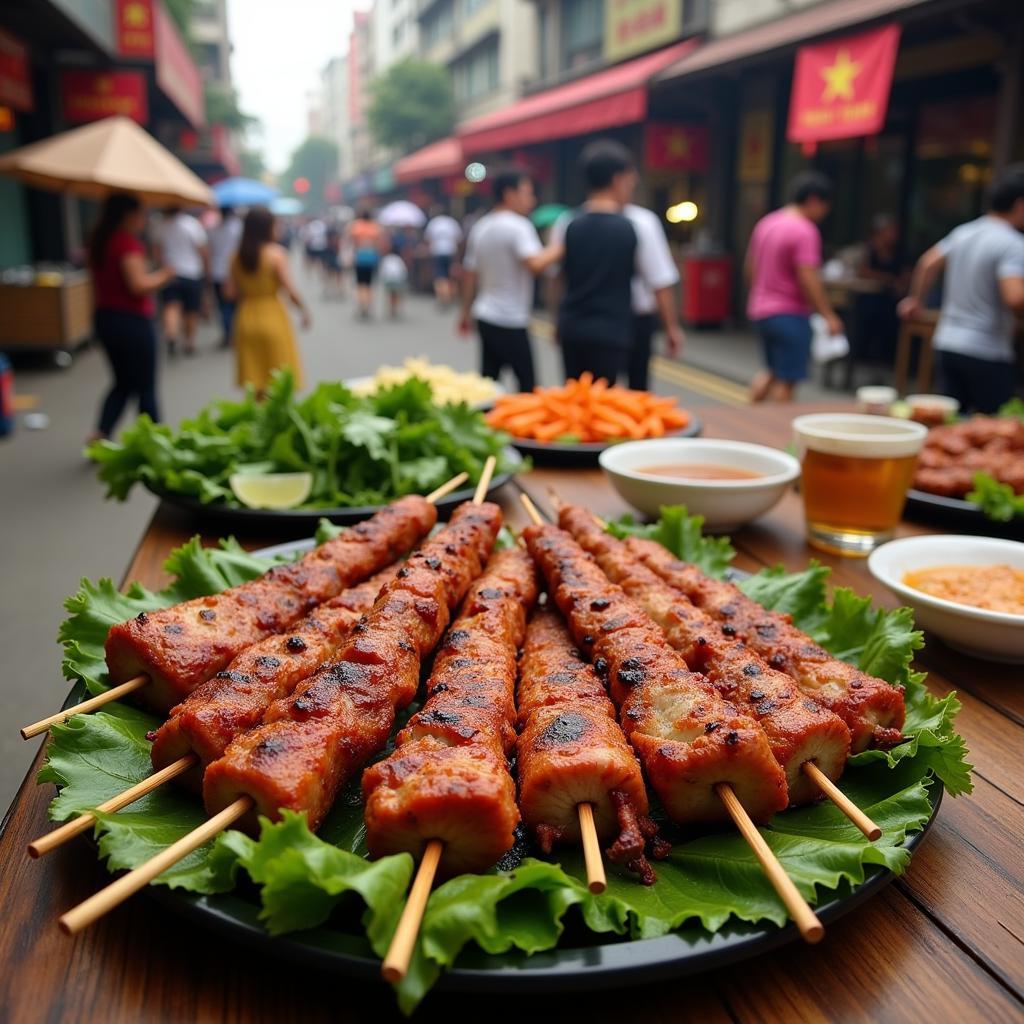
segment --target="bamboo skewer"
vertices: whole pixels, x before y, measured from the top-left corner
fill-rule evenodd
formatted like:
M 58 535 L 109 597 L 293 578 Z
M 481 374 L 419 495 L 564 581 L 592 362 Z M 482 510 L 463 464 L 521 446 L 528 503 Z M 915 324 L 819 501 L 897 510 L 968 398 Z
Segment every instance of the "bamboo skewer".
M 72 935 L 89 926 L 179 861 L 235 822 L 255 806 L 252 797 L 243 796 L 161 852 L 107 886 L 59 918 L 58 925 L 65 934 Z
M 869 840 L 873 842 L 881 837 L 882 831 L 880 827 L 837 787 L 833 781 L 812 761 L 807 761 L 800 767 L 804 772 L 865 836 Z
M 98 805 L 95 809 L 103 813 L 112 813 L 132 803 L 171 780 L 183 774 L 200 761 L 195 754 L 188 754 L 119 794 Z M 97 820 L 92 812 L 86 812 L 48 833 L 40 837 L 28 845 L 28 852 L 31 857 L 37 858 L 50 852 L 77 835 L 87 830 Z
M 403 979 L 408 970 L 423 916 L 443 849 L 443 841 L 435 839 L 429 841 L 421 858 L 412 887 L 382 966 L 381 975 L 386 982 L 396 984 Z
M 577 807 L 587 877 L 588 889 L 595 894 L 603 893 L 608 885 L 593 813 L 593 806 L 589 803 L 579 803 Z M 520 500 L 533 522 L 540 526 L 544 521 L 537 507 L 526 493 L 520 493 Z
M 23 739 L 29 739 L 47 730 L 51 725 L 59 723 L 79 714 L 86 713 L 102 707 L 142 687 L 150 681 L 148 674 L 143 673 L 92 698 L 25 727 L 20 730 Z M 424 500 L 434 505 L 457 488 L 468 479 L 468 474 L 464 470 L 427 495 Z
M 49 729 L 52 725 L 61 723 L 76 715 L 92 711 L 131 693 L 148 684 L 150 677 L 146 674 L 140 674 L 125 682 L 109 689 L 98 695 L 25 727 L 20 730 L 23 739 L 29 739 Z
M 820 941 L 824 935 L 824 928 L 817 916 L 797 889 L 745 810 L 730 785 L 726 783 L 717 783 L 714 788 L 736 826 L 751 848 L 776 892 L 785 905 L 805 941 L 812 944 Z
M 751 848 L 768 878 L 796 924 L 803 938 L 809 943 L 819 942 L 824 934 L 824 929 L 814 912 L 799 892 L 743 807 L 729 783 L 717 783 L 715 790 L 733 821 Z M 541 522 L 540 515 L 530 497 L 523 493 L 521 500 L 535 522 Z M 549 492 L 556 509 L 562 505 L 561 499 L 553 492 Z M 595 520 L 603 527 L 604 522 L 594 515 Z
M 872 842 L 880 838 L 882 833 L 881 828 L 831 781 L 814 762 L 808 761 L 800 766 L 804 772 L 818 787 L 827 798 Z M 560 497 L 549 487 L 549 497 L 557 511 L 563 504 Z M 606 522 L 592 513 L 592 517 L 602 529 L 606 527 Z M 524 504 L 530 499 L 523 495 Z

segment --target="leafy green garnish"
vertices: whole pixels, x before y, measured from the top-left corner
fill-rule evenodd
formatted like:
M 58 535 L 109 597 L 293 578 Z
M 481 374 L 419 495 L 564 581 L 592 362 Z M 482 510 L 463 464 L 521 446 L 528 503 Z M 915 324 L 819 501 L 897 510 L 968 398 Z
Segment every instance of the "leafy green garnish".
M 688 515 L 685 506 L 661 506 L 659 519 L 651 524 L 637 523 L 632 515 L 626 515 L 607 524 L 608 531 L 617 537 L 636 536 L 657 541 L 673 553 L 677 558 L 694 564 L 704 571 L 715 576 L 721 576 L 732 560 L 735 554 L 728 537 L 707 537 L 702 532 L 704 517 L 697 515 Z
M 1018 397 L 1014 397 L 1002 405 L 997 412 L 998 417 L 1017 418 L 1024 422 L 1024 400 Z
M 853 757 L 840 785 L 883 828 L 883 838 L 872 845 L 829 803 L 779 813 L 762 833 L 802 892 L 813 901 L 861 882 L 872 865 L 902 872 L 909 859 L 903 840 L 923 826 L 932 811 L 926 788 L 934 775 L 954 794 L 971 788 L 966 751 L 952 721 L 960 705 L 952 694 L 936 699 L 909 666 L 921 640 L 906 609 L 888 613 L 842 589 L 826 601 L 824 567 L 813 565 L 799 574 L 767 569 L 741 583 L 748 593 L 767 606 L 785 611 L 832 652 L 907 689 L 907 740 L 893 751 L 868 751 Z M 612 867 L 607 892 L 597 897 L 586 891 L 584 866 L 575 850 L 561 849 L 558 863 L 528 859 L 513 871 L 461 876 L 441 884 L 430 897 L 410 972 L 398 990 L 399 1005 L 409 1013 L 468 943 L 493 953 L 514 949 L 529 953 L 554 947 L 570 917 L 578 917 L 593 933 L 644 938 L 679 929 L 716 932 L 729 919 L 784 924 L 787 915 L 745 843 L 732 832 L 678 842 L 667 860 L 657 864 L 658 883 L 647 889 Z M 394 930 L 414 865 L 406 854 L 368 861 L 357 788 L 348 789 L 314 836 L 300 816 L 287 814 L 279 824 L 262 823 L 257 839 L 228 830 L 155 881 L 205 895 L 230 891 L 243 870 L 260 891 L 261 917 L 271 934 L 325 927 L 365 935 L 371 949 L 382 956 Z M 66 673 L 96 692 L 107 685 L 102 645 L 110 624 L 150 609 L 217 590 L 264 572 L 272 562 L 247 554 L 232 541 L 210 550 L 193 541 L 173 552 L 167 564 L 177 579 L 160 593 L 135 586 L 120 595 L 109 580 L 83 584 L 67 605 L 71 614 L 61 629 Z M 147 776 L 151 770 L 147 734 L 159 720 L 133 708 L 114 704 L 56 727 L 39 779 L 61 787 L 50 814 L 59 821 L 88 809 Z M 119 813 L 97 815 L 100 852 L 112 869 L 138 865 L 204 820 L 200 801 L 183 789 L 164 787 Z M 643 529 L 721 575 L 732 557 L 727 540 L 708 541 L 682 509 L 668 509 L 663 522 Z M 339 529 L 322 520 L 318 537 L 334 536 Z
M 143 482 L 160 491 L 238 507 L 228 481 L 234 473 L 310 471 L 315 479 L 306 508 L 348 507 L 381 504 L 408 493 L 426 493 L 462 470 L 477 480 L 489 454 L 498 457 L 498 473 L 513 468 L 504 454 L 506 436 L 489 427 L 480 413 L 465 405 L 435 405 L 427 382 L 414 378 L 369 397 L 357 397 L 339 382 L 323 382 L 305 398 L 296 398 L 291 371 L 276 372 L 263 402 L 257 402 L 251 390 L 240 400 L 217 399 L 175 430 L 142 416 L 115 441 L 97 441 L 86 448 L 111 496 L 123 501 L 135 483 Z
M 1008 522 L 1019 517 L 1024 517 L 1024 495 L 1017 495 L 1013 488 L 1008 484 L 1000 482 L 987 472 L 979 472 L 973 475 L 973 488 L 966 496 L 967 500 L 979 506 L 988 518 L 998 522 Z

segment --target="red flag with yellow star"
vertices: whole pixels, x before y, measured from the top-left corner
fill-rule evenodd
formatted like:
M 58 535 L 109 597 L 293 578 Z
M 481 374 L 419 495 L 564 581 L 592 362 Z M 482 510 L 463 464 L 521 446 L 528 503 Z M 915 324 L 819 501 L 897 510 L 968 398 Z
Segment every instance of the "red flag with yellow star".
M 644 128 L 644 166 L 646 170 L 687 171 L 703 171 L 707 169 L 708 157 L 708 134 L 706 125 L 698 123 L 687 124 L 662 122 L 648 122 Z
M 787 134 L 789 141 L 807 143 L 877 134 L 884 126 L 900 34 L 899 25 L 890 25 L 879 29 L 799 48 L 796 56 Z

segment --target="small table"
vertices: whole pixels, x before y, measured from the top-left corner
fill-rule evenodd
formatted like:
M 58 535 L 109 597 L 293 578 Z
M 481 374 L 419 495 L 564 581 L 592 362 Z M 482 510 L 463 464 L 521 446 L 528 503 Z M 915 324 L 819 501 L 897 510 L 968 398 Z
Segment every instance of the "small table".
M 630 989 L 552 997 L 459 997 L 436 991 L 421 1008 L 420 1019 L 465 1014 L 470 1005 L 504 1020 L 499 1004 L 517 1018 L 600 1020 L 699 1020 L 708 1022 L 877 1021 L 1015 1021 L 1024 1013 L 1024 848 L 1024 694 L 1018 669 L 972 660 L 931 639 L 920 660 L 935 694 L 957 689 L 964 706 L 958 721 L 976 767 L 974 794 L 946 801 L 930 834 L 915 855 L 907 874 L 831 927 L 820 947 L 795 946 L 699 977 Z M 39 753 L 3 824 L 0 840 L 0 900 L 5 924 L 0 934 L 0 1005 L 11 1024 L 70 1021 L 136 1024 L 161 1021 L 352 1022 L 366 1019 L 362 1008 L 372 1002 L 374 1021 L 395 1019 L 391 993 L 342 978 L 298 969 L 191 927 L 141 894 L 74 939 L 60 935 L 55 918 L 109 880 L 92 853 L 79 840 L 34 863 L 27 858 L 25 844 L 48 828 L 45 812 L 53 787 L 33 784 Z M 790 493 L 771 513 L 734 535 L 739 567 L 752 570 L 782 562 L 789 570 L 802 569 L 812 556 L 834 567 L 832 580 L 893 607 L 895 602 L 869 577 L 864 562 L 814 553 L 804 543 L 800 500 Z M 542 509 L 550 509 L 548 488 L 607 517 L 628 511 L 598 470 L 536 470 L 502 489 L 501 500 L 513 525 L 524 524 L 517 491 L 527 491 Z M 794 414 L 814 409 L 805 405 L 700 409 L 706 435 L 785 446 Z M 191 534 L 193 523 L 161 507 L 135 553 L 125 577 L 156 587 L 165 581 L 161 566 L 168 551 Z M 62 697 L 55 647 L 52 686 L 55 706 Z M 249 548 L 285 538 L 245 538 Z M 902 525 L 900 535 L 928 532 L 920 526 Z

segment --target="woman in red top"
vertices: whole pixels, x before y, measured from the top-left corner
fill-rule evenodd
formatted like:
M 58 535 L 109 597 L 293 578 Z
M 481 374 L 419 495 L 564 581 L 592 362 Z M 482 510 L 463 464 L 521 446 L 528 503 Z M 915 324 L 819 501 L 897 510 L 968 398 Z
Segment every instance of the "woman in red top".
M 140 413 L 146 413 L 155 421 L 159 420 L 156 392 L 157 345 L 154 324 L 153 294 L 173 278 L 173 271 L 166 268 L 151 273 L 147 268 L 144 247 L 139 238 L 145 228 L 145 215 L 138 197 L 117 192 L 107 197 L 90 241 L 89 258 L 94 290 L 94 329 L 106 352 L 115 379 L 101 407 L 96 437 L 109 438 L 129 399 L 136 396 Z

